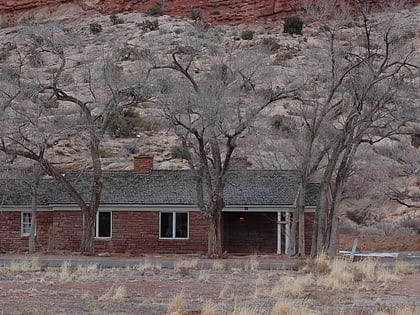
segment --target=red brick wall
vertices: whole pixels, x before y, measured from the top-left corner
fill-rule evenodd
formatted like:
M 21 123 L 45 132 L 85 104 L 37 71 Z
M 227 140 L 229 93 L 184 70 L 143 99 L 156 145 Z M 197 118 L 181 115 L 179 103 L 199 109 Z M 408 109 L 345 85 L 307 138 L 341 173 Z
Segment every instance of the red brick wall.
M 82 232 L 82 228 L 83 218 L 81 211 L 53 211 L 53 227 L 52 231 L 49 231 L 49 250 L 59 250 L 78 251 L 80 248 Z
M 305 253 L 306 255 L 310 255 L 311 251 L 312 231 L 313 222 L 315 217 L 315 213 L 305 213 Z
M 199 212 L 189 212 L 189 239 L 185 240 L 179 239 L 159 239 L 159 212 L 155 211 L 146 212 L 132 211 L 113 211 L 112 216 L 112 239 L 95 239 L 95 252 L 128 253 L 136 254 L 145 253 L 198 253 L 207 251 L 207 225 Z M 234 253 L 252 253 L 256 252 L 275 253 L 277 248 L 276 213 L 224 213 L 224 250 Z M 51 251 L 60 250 L 75 251 L 79 250 L 82 231 L 82 215 L 80 211 L 65 211 L 43 212 L 39 211 L 37 219 L 37 250 Z M 0 212 L 0 252 L 4 252 L 28 249 L 28 236 L 21 236 L 21 211 Z M 313 213 L 305 213 L 305 245 L 307 254 L 310 253 Z M 245 216 L 245 222 L 239 223 L 239 216 Z M 284 249 L 284 233 L 282 237 Z
M 5 212 L 0 212 L 0 252 L 5 252 L 21 250 L 28 250 L 28 245 L 29 237 L 21 235 L 21 211 Z M 48 250 L 49 231 L 51 231 L 52 223 L 52 212 L 40 212 L 37 213 L 36 246 L 37 250 Z
M 207 251 L 207 226 L 200 213 L 196 212 L 190 212 L 189 217 L 189 239 L 159 239 L 159 212 L 121 212 L 117 211 L 112 213 L 112 239 L 95 239 L 95 250 L 99 252 L 105 251 L 109 252 L 130 253 L 136 254 L 145 253 L 198 253 Z

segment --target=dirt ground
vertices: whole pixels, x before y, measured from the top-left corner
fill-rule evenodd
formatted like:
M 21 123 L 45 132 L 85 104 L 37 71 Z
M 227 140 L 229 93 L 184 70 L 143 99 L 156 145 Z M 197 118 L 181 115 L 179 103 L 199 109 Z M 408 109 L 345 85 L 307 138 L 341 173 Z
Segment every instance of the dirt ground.
M 384 269 L 381 262 L 357 262 L 350 264 L 344 260 L 316 262 L 303 260 L 297 261 L 295 270 L 259 269 L 264 257 L 254 256 L 246 256 L 231 260 L 206 260 L 211 262 L 211 267 L 204 267 L 203 261 L 191 256 L 186 256 L 170 268 L 163 268 L 157 263 L 145 259 L 136 266 L 128 268 L 102 268 L 97 264 L 82 265 L 76 266 L 65 263 L 60 267 L 43 267 L 36 259 L 25 263 L 14 261 L 8 266 L 0 267 L 0 314 L 245 314 L 359 314 L 420 314 L 420 271 L 403 264 Z M 406 313 L 397 313 L 405 309 Z
M 358 235 L 350 235 L 342 234 L 339 236 L 340 250 L 351 250 L 353 243 L 356 238 L 358 239 L 358 243 L 357 250 L 359 251 L 378 252 L 390 252 L 413 251 L 420 251 L 420 234 L 416 235 L 391 236 L 365 235 L 362 236 Z

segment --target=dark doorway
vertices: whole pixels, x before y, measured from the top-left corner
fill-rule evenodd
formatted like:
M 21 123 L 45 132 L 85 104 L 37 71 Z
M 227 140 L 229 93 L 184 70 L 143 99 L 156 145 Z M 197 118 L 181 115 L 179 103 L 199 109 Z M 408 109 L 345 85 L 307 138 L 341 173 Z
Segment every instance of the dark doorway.
M 277 213 L 271 212 L 262 213 L 250 212 L 227 212 L 223 214 L 224 230 L 224 249 L 229 253 L 276 253 L 277 249 Z

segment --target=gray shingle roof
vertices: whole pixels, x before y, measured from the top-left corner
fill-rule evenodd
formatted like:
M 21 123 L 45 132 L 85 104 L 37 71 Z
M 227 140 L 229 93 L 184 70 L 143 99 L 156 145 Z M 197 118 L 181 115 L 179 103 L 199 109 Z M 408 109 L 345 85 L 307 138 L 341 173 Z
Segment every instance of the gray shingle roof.
M 157 205 L 165 204 L 172 205 L 196 205 L 196 198 L 195 183 L 191 171 L 176 171 L 156 170 L 148 172 L 120 171 L 104 171 L 104 186 L 101 204 L 124 204 Z M 225 205 L 293 205 L 296 199 L 298 183 L 297 173 L 293 171 L 261 170 L 240 170 L 229 172 L 227 184 L 225 190 Z M 20 181 L 9 181 L 6 185 L 2 184 L 0 190 L 0 204 L 30 204 L 30 189 Z M 40 204 L 53 203 L 73 203 L 71 198 L 54 180 L 44 180 L 41 185 L 40 198 Z M 89 194 L 90 172 L 69 172 L 66 176 L 87 201 Z M 316 205 L 319 187 L 312 183 L 308 189 L 307 205 Z

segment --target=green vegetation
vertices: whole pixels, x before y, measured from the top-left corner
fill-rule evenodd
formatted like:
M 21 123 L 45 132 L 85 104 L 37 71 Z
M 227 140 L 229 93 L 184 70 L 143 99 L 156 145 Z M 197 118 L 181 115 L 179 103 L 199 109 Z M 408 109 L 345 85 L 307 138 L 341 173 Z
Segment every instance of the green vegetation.
M 241 39 L 244 40 L 252 40 L 254 36 L 254 31 L 250 30 L 243 30 L 241 33 Z
M 146 20 L 140 23 L 136 23 L 136 26 L 140 27 L 144 32 L 147 32 L 154 31 L 159 29 L 159 24 L 158 20 Z
M 156 3 L 155 7 L 150 8 L 145 12 L 149 15 L 154 16 L 161 16 L 163 13 L 163 5 L 161 3 L 157 2 Z
M 114 117 L 109 124 L 108 131 L 110 135 L 117 138 L 121 137 L 124 138 L 135 137 L 139 131 L 150 131 L 152 127 L 152 122 L 149 121 L 142 118 L 132 109 L 129 109 L 122 112 L 121 115 Z
M 295 124 L 293 118 L 287 116 L 281 115 L 274 115 L 272 119 L 271 125 L 275 128 L 284 132 L 289 132 L 293 129 Z
M 111 23 L 114 25 L 120 24 L 124 24 L 124 20 L 116 15 L 111 15 L 110 18 Z
M 287 33 L 293 35 L 293 34 L 297 34 L 302 35 L 303 22 L 299 17 L 295 16 L 291 17 L 289 17 L 284 20 L 284 33 Z
M 102 25 L 98 23 L 94 22 L 96 23 L 93 23 L 89 24 L 89 28 L 91 33 L 94 34 L 96 34 L 102 32 L 103 28 L 102 30 Z

